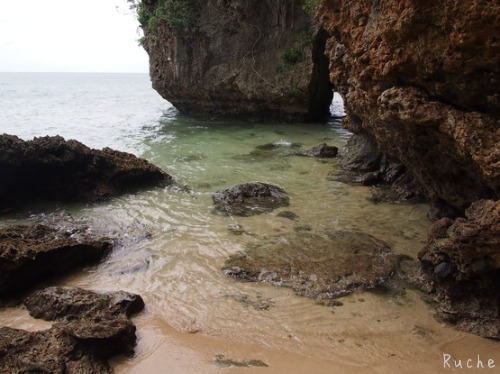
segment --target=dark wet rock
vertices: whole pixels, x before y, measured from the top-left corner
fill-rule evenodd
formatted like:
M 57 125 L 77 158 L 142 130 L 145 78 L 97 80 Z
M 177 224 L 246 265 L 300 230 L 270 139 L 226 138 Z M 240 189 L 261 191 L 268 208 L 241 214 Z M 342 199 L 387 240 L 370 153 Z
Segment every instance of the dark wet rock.
M 334 231 L 319 235 L 303 232 L 286 236 L 282 235 L 264 238 L 259 242 L 249 246 L 245 251 L 231 256 L 225 263 L 223 270 L 227 275 L 246 280 L 268 282 L 275 285 L 285 286 L 294 289 L 297 294 L 319 299 L 339 297 L 359 289 L 369 289 L 382 284 L 389 279 L 397 268 L 399 260 L 398 256 L 392 253 L 388 245 L 372 236 L 360 232 L 346 231 Z
M 75 288 L 50 287 L 33 293 L 25 299 L 24 303 L 31 317 L 57 322 L 56 326 L 75 338 L 90 351 L 101 357 L 109 357 L 119 354 L 132 354 L 136 342 L 135 325 L 127 318 L 141 311 L 145 307 L 141 296 L 123 291 L 106 294 L 99 294 L 91 291 Z
M 6 228 L 0 230 L 0 295 L 14 294 L 32 287 L 50 277 L 64 274 L 76 268 L 95 263 L 106 255 L 111 246 L 110 239 L 95 237 L 83 227 L 65 228 L 57 228 L 39 224 L 31 226 L 14 226 Z
M 290 220 L 296 220 L 300 217 L 297 214 L 291 211 L 285 210 L 286 211 L 282 211 L 277 214 L 278 217 L 286 218 Z
M 135 326 L 127 317 L 143 309 L 144 304 L 140 296 L 121 291 L 108 294 L 100 294 L 80 289 L 68 289 L 53 287 L 32 293 L 24 302 L 31 316 L 57 322 L 52 327 L 44 331 L 28 332 L 4 327 L 0 329 L 0 366 L 7 373 L 66 373 L 70 374 L 95 373 L 113 373 L 106 359 L 119 354 L 132 355 L 136 341 Z
M 146 161 L 128 153 L 116 151 L 109 148 L 98 150 L 91 149 L 76 140 L 65 140 L 60 136 L 36 138 L 30 141 L 24 141 L 15 136 L 5 134 L 0 136 L 0 173 L 2 177 L 0 181 L 0 209 L 11 209 L 33 200 L 62 201 L 92 201 L 99 200 L 141 187 L 163 183 L 170 183 L 171 177 L 163 171 Z
M 434 270 L 434 274 L 439 277 L 441 278 L 445 278 L 450 275 L 453 271 L 453 267 L 452 267 L 451 263 L 447 262 L 442 262 L 435 266 Z
M 284 190 L 276 186 L 264 183 L 249 183 L 237 185 L 229 189 L 217 192 L 213 195 L 213 199 L 216 211 L 223 214 L 230 214 L 244 216 L 249 216 L 269 212 L 278 207 L 284 206 L 288 206 L 289 202 L 288 196 Z
M 341 161 L 341 165 L 345 168 L 340 171 L 332 171 L 327 177 L 328 180 L 336 181 L 349 184 L 358 184 L 378 187 L 374 191 L 374 195 L 371 200 L 376 203 L 380 202 L 399 203 L 411 203 L 424 201 L 425 199 L 420 186 L 415 179 L 401 163 L 391 161 L 381 154 L 374 151 L 373 144 L 364 136 L 357 135 L 350 139 L 356 138 L 365 139 L 359 142 L 354 141 L 348 144 L 346 154 Z M 352 150 L 357 147 L 365 147 L 368 149 L 362 150 Z
M 54 327 L 43 331 L 31 332 L 5 327 L 1 327 L 0 332 L 0 366 L 5 373 L 76 374 L 90 373 L 101 374 L 110 374 L 112 371 L 105 359 L 92 355 L 85 346 L 81 345 L 77 339 L 59 327 Z
M 63 318 L 81 318 L 85 316 L 91 316 L 105 313 L 115 316 L 122 314 L 128 317 L 140 311 L 144 308 L 144 303 L 142 299 L 139 295 L 129 293 L 124 291 L 120 291 L 108 294 L 99 294 L 94 292 L 76 288 L 49 287 L 33 293 L 25 299 L 24 304 L 32 317 L 51 321 Z
M 330 146 L 325 143 L 318 145 L 304 152 L 300 153 L 298 153 L 298 155 L 310 157 L 327 158 L 333 158 L 337 156 L 338 152 L 338 148 L 334 146 Z
M 436 222 L 430 230 L 427 245 L 419 254 L 422 273 L 426 274 L 427 278 L 420 278 L 424 281 L 416 284 L 422 288 L 434 291 L 436 304 L 440 316 L 445 320 L 455 324 L 458 329 L 476 334 L 485 337 L 500 339 L 500 201 L 486 200 L 479 200 L 466 210 L 465 218 L 458 218 L 454 220 L 445 217 Z

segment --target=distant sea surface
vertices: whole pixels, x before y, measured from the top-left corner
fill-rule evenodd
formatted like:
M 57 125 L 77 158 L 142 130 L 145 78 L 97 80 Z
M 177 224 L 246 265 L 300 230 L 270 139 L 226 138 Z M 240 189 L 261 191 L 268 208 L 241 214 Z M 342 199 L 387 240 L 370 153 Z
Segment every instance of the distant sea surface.
M 0 132 L 16 135 L 26 140 L 39 136 L 60 135 L 68 139 L 76 139 L 93 148 L 99 148 L 110 146 L 120 150 L 140 153 L 140 140 L 144 135 L 145 129 L 156 124 L 163 113 L 173 109 L 170 103 L 161 98 L 151 87 L 149 74 L 70 73 L 0 73 Z

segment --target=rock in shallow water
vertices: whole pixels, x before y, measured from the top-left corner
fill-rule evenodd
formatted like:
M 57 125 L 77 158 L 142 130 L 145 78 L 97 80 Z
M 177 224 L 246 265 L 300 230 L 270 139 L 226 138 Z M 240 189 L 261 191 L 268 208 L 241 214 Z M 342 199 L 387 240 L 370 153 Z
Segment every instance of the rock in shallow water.
M 289 202 L 289 198 L 285 191 L 279 187 L 264 183 L 249 183 L 237 185 L 229 189 L 217 192 L 213 195 L 213 199 L 216 211 L 223 214 L 230 214 L 242 216 L 249 216 L 268 212 L 278 207 L 284 206 L 288 206 Z
M 359 232 L 347 231 L 334 231 L 320 235 L 309 233 L 291 234 L 287 236 L 282 235 L 264 238 L 261 242 L 248 247 L 245 251 L 231 256 L 225 263 L 223 270 L 227 275 L 246 280 L 268 282 L 273 284 L 293 288 L 297 294 L 319 299 L 339 297 L 358 289 L 372 288 L 387 281 L 398 267 L 399 257 L 392 253 L 388 245 L 370 235 Z
M 99 261 L 108 251 L 112 244 L 107 238 L 95 237 L 88 233 L 85 227 L 63 228 L 50 227 L 45 225 L 34 225 L 32 226 L 14 226 L 0 230 L 0 295 L 13 294 L 34 286 L 49 277 L 64 274 L 74 269 Z
M 93 373 L 112 373 L 106 359 L 117 354 L 132 354 L 136 342 L 135 325 L 126 317 L 143 309 L 144 304 L 140 296 L 121 291 L 104 295 L 80 289 L 68 289 L 52 287 L 34 293 L 26 299 L 25 304 L 31 315 L 56 322 L 49 330 L 30 332 L 4 327 L 0 329 L 0 367 L 7 373 L 66 373 L 70 374 Z
M 78 141 L 72 140 L 65 141 L 61 136 L 35 138 L 30 141 L 24 141 L 15 136 L 3 134 L 0 138 L 0 173 L 2 177 L 0 181 L 0 209 L 11 209 L 23 204 L 27 201 L 39 199 L 53 201 L 93 201 L 114 196 L 137 187 L 171 182 L 171 177 L 160 169 L 145 160 L 138 158 L 131 154 L 106 148 L 99 150 L 90 149 Z

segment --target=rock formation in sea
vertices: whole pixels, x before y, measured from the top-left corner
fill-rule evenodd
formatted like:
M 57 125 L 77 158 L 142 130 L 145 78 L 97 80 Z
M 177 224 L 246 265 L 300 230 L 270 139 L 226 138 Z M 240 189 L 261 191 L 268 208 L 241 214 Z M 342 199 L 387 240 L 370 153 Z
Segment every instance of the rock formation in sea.
M 175 1 L 157 0 L 144 0 L 138 4 L 138 18 L 144 31 L 144 37 L 141 42 L 150 57 L 150 71 L 153 87 L 179 110 L 186 114 L 259 120 L 282 119 L 291 120 L 320 119 L 328 115 L 332 94 L 332 87 L 328 79 L 328 58 L 323 54 L 327 35 L 314 19 L 311 11 L 304 10 L 304 2 L 299 0 L 262 0 L 258 1 L 236 0 L 179 0 Z
M 15 136 L 3 134 L 0 138 L 0 206 L 0 210 L 10 210 L 30 201 L 93 201 L 103 199 L 141 187 L 170 183 L 172 178 L 160 169 L 145 160 L 138 158 L 131 154 L 106 148 L 99 150 L 91 149 L 76 140 L 64 140 L 61 136 L 48 137 L 40 137 L 30 141 L 24 141 Z

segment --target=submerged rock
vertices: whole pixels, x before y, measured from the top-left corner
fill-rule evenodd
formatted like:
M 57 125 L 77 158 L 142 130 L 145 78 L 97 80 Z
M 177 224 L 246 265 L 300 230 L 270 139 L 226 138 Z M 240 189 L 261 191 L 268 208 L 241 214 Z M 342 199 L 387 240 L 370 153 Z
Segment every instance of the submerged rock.
M 249 216 L 268 212 L 278 207 L 284 206 L 288 206 L 289 202 L 289 198 L 285 191 L 279 187 L 264 183 L 249 183 L 237 185 L 229 189 L 217 192 L 213 195 L 213 199 L 216 211 L 223 214 L 230 214 L 242 216 Z
M 136 342 L 135 325 L 126 317 L 143 309 L 144 304 L 140 296 L 121 291 L 104 295 L 80 289 L 67 289 L 52 287 L 34 293 L 25 300 L 25 305 L 32 316 L 56 322 L 51 328 L 43 331 L 31 332 L 4 327 L 0 329 L 0 366 L 7 373 L 66 373 L 70 374 L 91 373 L 113 373 L 107 362 L 107 358 L 120 354 L 132 354 Z
M 76 268 L 97 262 L 107 253 L 111 246 L 109 239 L 92 236 L 83 226 L 71 229 L 59 228 L 39 224 L 31 226 L 13 226 L 0 230 L 0 295 L 13 294 L 32 287 L 50 277 L 64 274 Z
M 458 329 L 476 334 L 485 337 L 500 339 L 500 201 L 486 200 L 480 200 L 467 209 L 465 218 L 459 218 L 454 221 L 448 218 L 444 218 L 436 222 L 429 232 L 428 245 L 418 254 L 421 261 L 421 270 L 426 276 L 421 278 L 419 286 L 424 290 L 434 290 L 439 314 L 445 320 L 455 324 Z
M 398 256 L 392 253 L 388 245 L 370 235 L 359 232 L 349 231 L 334 231 L 319 235 L 303 232 L 286 236 L 281 235 L 265 238 L 256 244 L 250 246 L 243 252 L 231 256 L 225 263 L 223 270 L 227 275 L 246 280 L 268 282 L 273 284 L 292 288 L 297 294 L 319 299 L 339 297 L 359 289 L 373 288 L 389 279 L 397 268 L 399 260 Z
M 310 157 L 327 158 L 332 158 L 336 157 L 338 152 L 338 148 L 334 146 L 330 146 L 325 143 L 318 145 L 302 153 L 298 153 L 298 155 Z
M 109 148 L 98 150 L 91 149 L 76 140 L 65 140 L 60 136 L 36 138 L 30 141 L 24 141 L 15 136 L 5 134 L 0 136 L 0 173 L 2 177 L 0 181 L 0 209 L 11 209 L 31 200 L 66 201 L 94 201 L 110 197 L 141 186 L 154 185 L 171 182 L 171 177 L 160 169 L 146 161 L 128 153 L 116 151 Z

